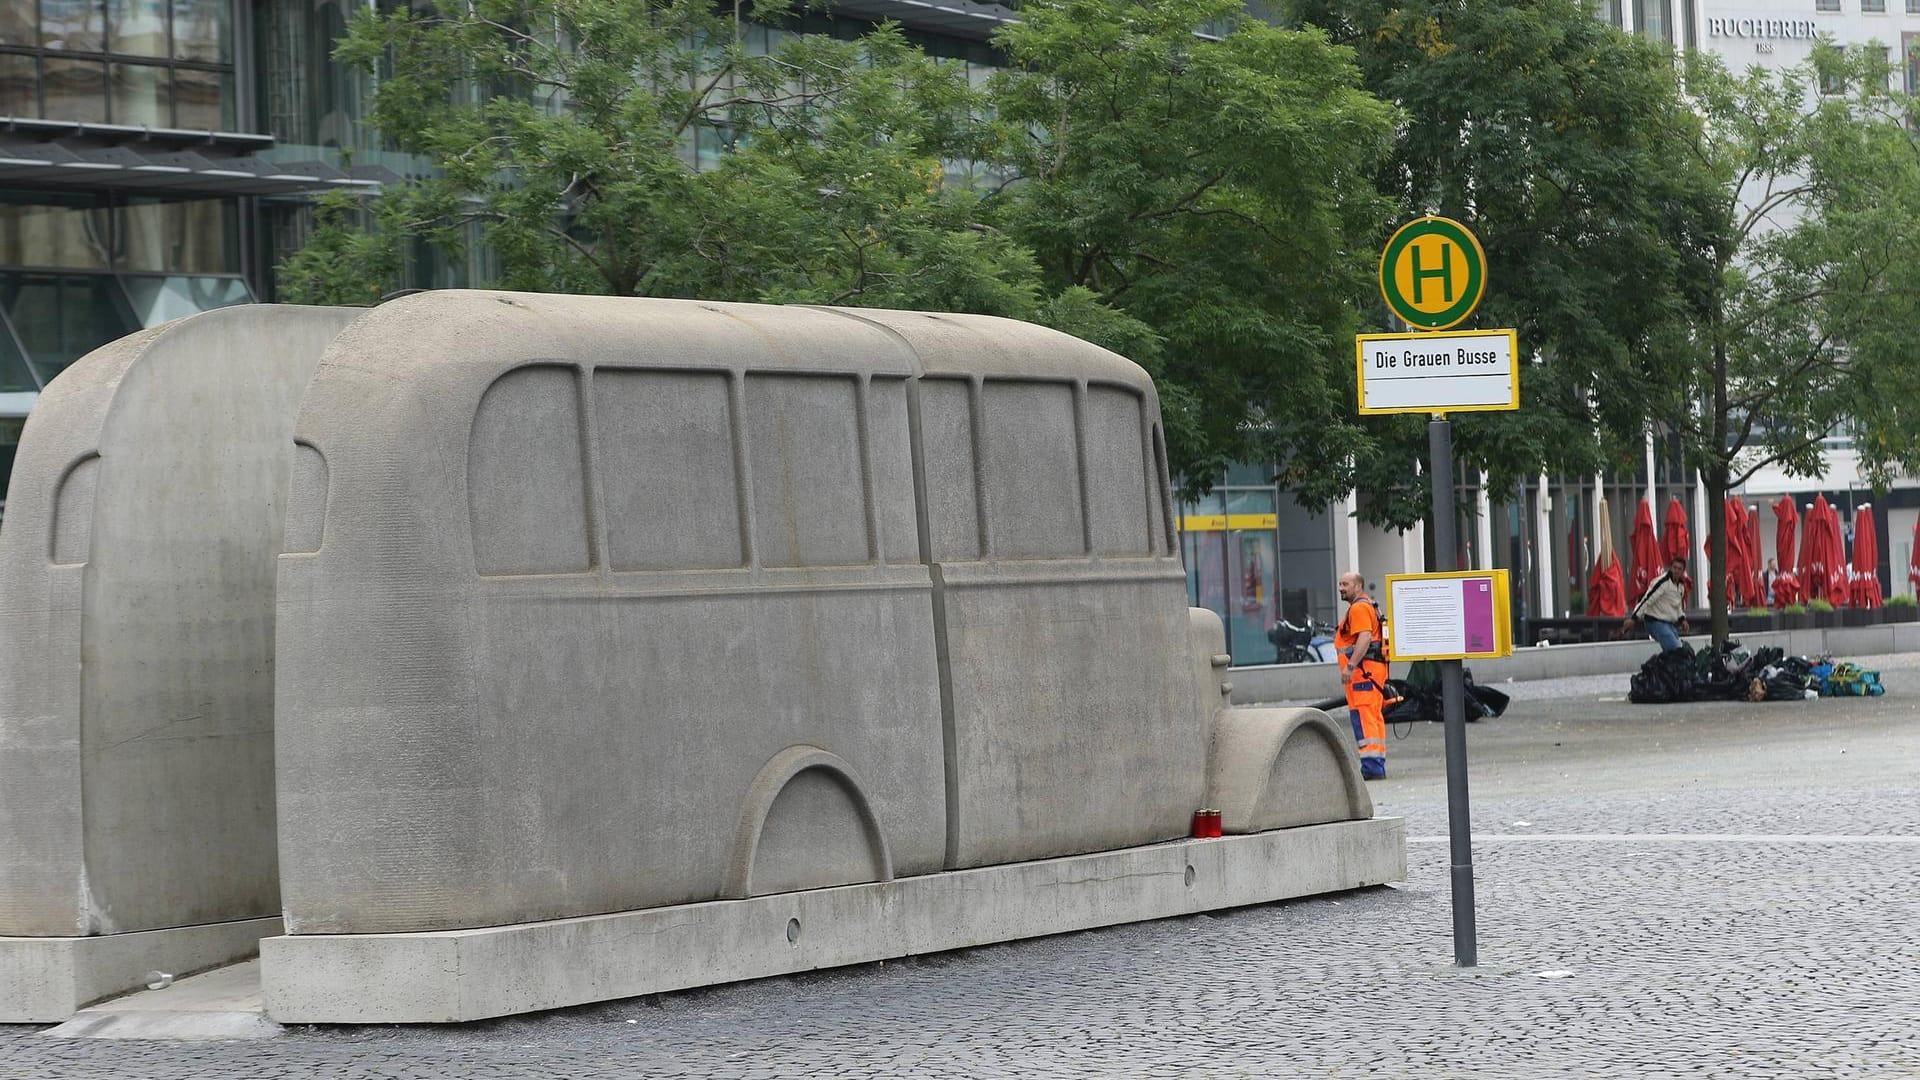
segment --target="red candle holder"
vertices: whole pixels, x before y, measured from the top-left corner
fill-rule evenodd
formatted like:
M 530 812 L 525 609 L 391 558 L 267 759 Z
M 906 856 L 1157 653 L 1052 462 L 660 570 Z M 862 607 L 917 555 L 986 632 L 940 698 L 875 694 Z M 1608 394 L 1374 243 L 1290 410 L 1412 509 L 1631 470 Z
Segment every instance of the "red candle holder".
M 1218 838 L 1222 836 L 1221 812 L 1216 809 L 1202 808 L 1195 811 L 1192 819 L 1191 834 L 1193 838 Z

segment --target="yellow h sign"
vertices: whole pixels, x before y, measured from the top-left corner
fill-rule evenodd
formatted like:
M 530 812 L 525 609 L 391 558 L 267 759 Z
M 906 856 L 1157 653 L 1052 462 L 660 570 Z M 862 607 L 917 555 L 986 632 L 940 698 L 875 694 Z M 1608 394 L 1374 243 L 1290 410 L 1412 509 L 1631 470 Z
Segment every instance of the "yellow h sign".
M 1464 227 L 1446 218 L 1428 217 L 1409 222 L 1393 235 L 1383 252 L 1380 270 L 1381 293 L 1391 311 L 1414 330 L 1431 331 L 1448 328 L 1466 319 L 1477 306 L 1485 287 L 1485 259 L 1477 241 Z

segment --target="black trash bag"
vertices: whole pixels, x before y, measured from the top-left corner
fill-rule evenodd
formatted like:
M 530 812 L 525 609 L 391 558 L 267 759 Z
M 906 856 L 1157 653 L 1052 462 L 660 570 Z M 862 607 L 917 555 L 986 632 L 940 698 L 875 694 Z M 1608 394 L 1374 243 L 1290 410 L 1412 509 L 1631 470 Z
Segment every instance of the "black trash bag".
M 1384 711 L 1383 716 L 1389 723 L 1444 722 L 1444 704 L 1438 662 L 1417 661 L 1410 664 L 1407 679 L 1388 679 L 1390 701 L 1396 694 L 1401 700 Z M 1468 722 L 1502 715 L 1509 701 L 1508 695 L 1474 684 L 1470 669 L 1463 669 L 1463 683 L 1465 688 L 1464 717 Z
M 1777 701 L 1798 701 L 1804 699 L 1806 690 L 1810 688 L 1811 678 L 1805 675 L 1798 675 L 1786 670 L 1780 670 L 1771 679 L 1765 680 L 1766 700 Z
M 1418 686 L 1405 680 L 1388 679 L 1389 701 L 1398 696 L 1397 701 L 1383 711 L 1383 716 L 1390 723 L 1416 722 L 1440 718 L 1440 693 L 1437 681 L 1429 686 Z
M 1679 648 L 1665 651 L 1649 658 L 1631 679 L 1629 700 L 1638 703 L 1670 703 L 1696 700 L 1701 680 L 1697 658 L 1692 648 L 1683 642 Z
M 1731 639 L 1722 646 L 1704 650 L 1695 655 L 1695 673 L 1694 698 L 1700 700 L 1746 700 L 1752 695 L 1752 685 L 1761 668 L 1754 663 L 1755 657 L 1741 649 L 1738 642 Z
M 1510 701 L 1510 696 L 1491 687 L 1473 683 L 1469 672 L 1466 684 L 1469 706 L 1468 720 L 1474 719 L 1473 710 L 1476 705 L 1482 715 L 1489 718 L 1497 718 L 1503 715 Z

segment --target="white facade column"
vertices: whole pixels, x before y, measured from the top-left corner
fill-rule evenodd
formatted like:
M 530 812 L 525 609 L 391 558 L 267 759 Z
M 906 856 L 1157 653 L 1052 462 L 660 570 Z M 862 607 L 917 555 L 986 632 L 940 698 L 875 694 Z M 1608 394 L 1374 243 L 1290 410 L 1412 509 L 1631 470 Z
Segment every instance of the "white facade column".
M 1402 532 L 1401 539 L 1402 573 L 1409 573 L 1452 569 L 1448 567 L 1426 566 L 1425 558 L 1424 522 L 1419 522 Z
M 1488 475 L 1483 470 L 1479 475 L 1476 496 L 1476 548 L 1474 569 L 1491 569 L 1494 564 L 1492 548 L 1492 529 L 1490 517 L 1490 496 L 1488 490 Z
M 1357 492 L 1349 492 L 1335 504 L 1334 537 L 1334 594 L 1338 596 L 1338 579 L 1341 574 L 1359 569 L 1359 523 L 1357 515 L 1358 501 Z
M 1610 542 L 1611 538 L 1602 536 L 1599 530 L 1600 520 L 1600 505 L 1605 497 L 1604 474 L 1598 474 L 1592 478 L 1593 489 L 1589 500 L 1587 524 L 1587 530 L 1590 537 L 1590 549 L 1587 553 L 1588 565 L 1579 568 L 1579 577 L 1584 593 L 1588 575 L 1601 556 L 1605 543 Z
M 1710 527 L 1708 512 L 1707 494 L 1700 474 L 1695 470 L 1694 477 L 1693 517 L 1696 535 L 1692 537 L 1693 551 L 1689 553 L 1691 565 L 1695 567 L 1694 580 L 1700 584 L 1696 591 L 1695 601 L 1703 605 L 1707 602 L 1709 594 L 1708 587 L 1711 581 L 1711 565 L 1705 546 Z
M 1554 545 L 1558 542 L 1552 535 L 1551 509 L 1552 505 L 1548 476 L 1543 473 L 1538 476 L 1534 534 L 1535 538 L 1534 563 L 1539 607 L 1535 609 L 1545 618 L 1559 618 L 1555 595 Z
M 1661 508 L 1657 498 L 1654 443 L 1652 431 L 1648 430 L 1645 441 L 1646 492 L 1645 499 L 1653 516 L 1656 532 L 1660 521 Z M 1632 519 L 1629 517 L 1630 529 Z

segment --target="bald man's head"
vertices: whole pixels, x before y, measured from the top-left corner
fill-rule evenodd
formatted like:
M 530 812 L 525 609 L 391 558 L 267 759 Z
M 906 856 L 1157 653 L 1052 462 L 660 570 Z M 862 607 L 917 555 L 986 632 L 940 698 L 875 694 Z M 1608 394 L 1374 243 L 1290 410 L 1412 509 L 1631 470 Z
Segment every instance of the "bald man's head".
M 1338 579 L 1338 589 L 1340 597 L 1343 601 L 1351 601 L 1365 592 L 1364 578 L 1356 572 L 1347 572 L 1340 575 Z

